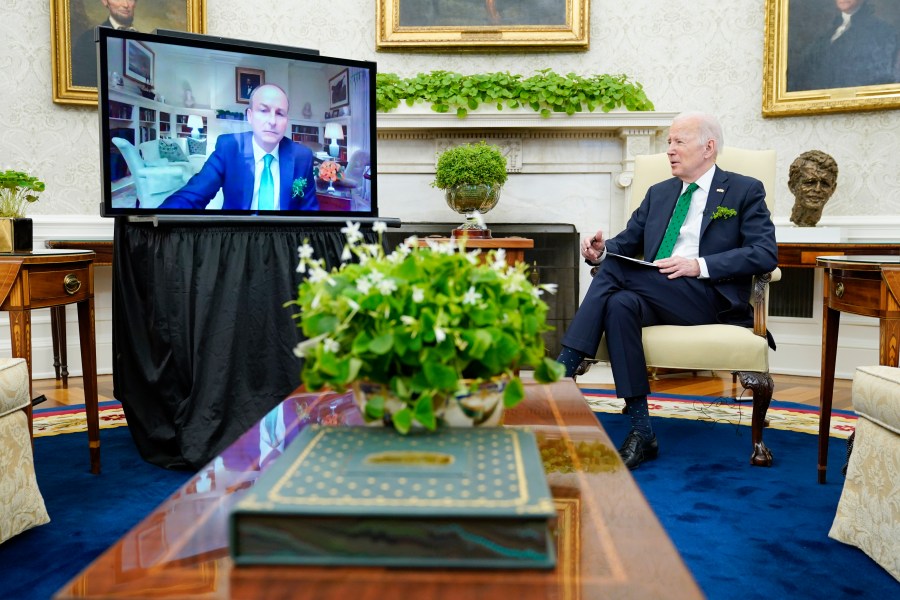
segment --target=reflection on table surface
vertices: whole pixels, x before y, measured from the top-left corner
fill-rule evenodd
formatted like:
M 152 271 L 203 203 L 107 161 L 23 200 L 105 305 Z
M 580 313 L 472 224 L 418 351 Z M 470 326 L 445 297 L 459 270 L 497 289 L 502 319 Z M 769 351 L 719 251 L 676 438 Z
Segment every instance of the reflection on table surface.
M 252 486 L 268 461 L 277 456 L 306 424 L 363 425 L 351 394 L 295 392 L 61 590 L 55 598 L 160 598 L 165 597 L 343 599 L 355 597 L 461 599 L 477 597 L 540 600 L 548 598 L 702 598 L 702 594 L 611 443 L 572 379 L 546 386 L 526 382 L 524 402 L 504 415 L 505 426 L 530 428 L 535 434 L 558 516 L 552 530 L 556 542 L 557 564 L 555 569 L 430 569 L 341 566 L 256 566 L 235 568 L 228 552 L 228 514 L 243 490 Z
M 819 260 L 826 261 L 874 264 L 900 264 L 900 256 L 892 255 L 840 255 L 838 256 L 822 256 L 818 257 Z
M 227 584 L 220 580 L 232 566 L 228 548 L 227 517 L 234 502 L 242 495 L 237 492 L 253 485 L 260 473 L 307 424 L 340 425 L 363 425 L 363 420 L 351 393 L 302 393 L 291 395 L 200 471 L 147 518 L 129 532 L 110 551 L 115 573 L 106 573 L 126 589 L 133 590 L 133 579 L 141 578 L 141 588 L 155 588 L 154 597 L 170 596 L 174 589 L 191 594 L 227 589 Z M 56 597 L 91 597 L 90 577 L 78 584 L 70 583 Z M 185 589 L 185 579 L 194 580 L 189 589 Z M 186 578 L 178 572 L 191 571 L 191 576 Z M 108 580 L 101 585 L 108 592 L 110 585 Z

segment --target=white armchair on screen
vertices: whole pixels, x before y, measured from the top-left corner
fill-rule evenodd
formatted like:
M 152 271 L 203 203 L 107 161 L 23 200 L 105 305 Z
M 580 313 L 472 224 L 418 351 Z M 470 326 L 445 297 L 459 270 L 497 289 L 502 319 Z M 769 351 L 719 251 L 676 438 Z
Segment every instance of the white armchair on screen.
M 665 368 L 690 371 L 729 371 L 740 380 L 742 386 L 753 392 L 753 410 L 751 428 L 752 446 L 751 464 L 759 466 L 771 466 L 772 455 L 761 439 L 766 415 L 772 397 L 774 384 L 769 374 L 769 349 L 766 333 L 766 323 L 768 304 L 768 283 L 779 280 L 781 271 L 777 268 L 771 273 L 755 277 L 750 301 L 754 308 L 754 325 L 753 329 L 732 325 L 718 324 L 694 326 L 659 325 L 643 328 L 642 333 L 647 368 Z M 767 204 L 771 212 L 774 206 L 776 154 L 774 150 L 749 150 L 727 147 L 719 154 L 717 163 L 722 169 L 757 178 L 763 183 L 767 194 Z M 631 187 L 630 210 L 637 208 L 651 185 L 672 177 L 666 153 L 635 157 L 634 177 Z M 601 361 L 609 361 L 604 338 L 596 357 Z
M 111 141 L 120 151 L 131 173 L 135 186 L 137 196 L 138 208 L 156 208 L 167 197 L 173 192 L 183 186 L 186 180 L 184 176 L 185 172 L 183 168 L 178 166 L 156 166 L 148 164 L 143 158 L 137 148 L 130 142 L 123 138 L 114 137 Z

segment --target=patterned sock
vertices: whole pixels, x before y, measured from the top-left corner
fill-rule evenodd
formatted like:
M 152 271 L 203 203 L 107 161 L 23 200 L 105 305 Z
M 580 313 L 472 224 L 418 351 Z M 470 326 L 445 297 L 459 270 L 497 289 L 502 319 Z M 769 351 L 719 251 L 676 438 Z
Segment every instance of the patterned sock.
M 586 356 L 584 353 L 565 346 L 564 345 L 556 361 L 560 363 L 565 367 L 565 377 L 573 377 L 578 366 L 579 366 Z
M 632 429 L 639 433 L 646 441 L 653 437 L 653 433 L 651 425 L 647 399 L 647 396 L 638 396 L 625 399 L 626 404 L 631 422 Z

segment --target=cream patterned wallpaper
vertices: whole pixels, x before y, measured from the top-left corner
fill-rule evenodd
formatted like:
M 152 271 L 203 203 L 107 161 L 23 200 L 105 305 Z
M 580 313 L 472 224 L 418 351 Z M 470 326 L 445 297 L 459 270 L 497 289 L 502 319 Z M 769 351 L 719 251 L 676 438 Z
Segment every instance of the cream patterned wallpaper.
M 706 110 L 719 114 L 725 127 L 727 143 L 752 148 L 774 147 L 779 155 L 776 217 L 787 217 L 793 200 L 786 187 L 788 165 L 800 152 L 816 148 L 834 155 L 840 167 L 838 190 L 825 211 L 825 218 L 900 214 L 900 111 L 767 119 L 761 116 L 764 2 L 741 0 L 629 0 L 592 0 L 590 51 L 577 53 L 447 54 L 376 53 L 374 49 L 374 2 L 367 0 L 295 0 L 291 2 L 232 0 L 207 0 L 208 34 L 318 48 L 324 54 L 376 60 L 380 70 L 406 75 L 438 68 L 465 72 L 507 70 L 528 75 L 541 68 L 585 74 L 625 72 L 642 83 L 659 111 Z M 47 183 L 47 193 L 31 211 L 35 215 L 97 215 L 99 198 L 99 134 L 96 111 L 87 108 L 56 105 L 52 102 L 49 1 L 4 0 L 2 9 L 0 63 L 5 83 L 0 88 L 0 168 L 19 167 L 40 175 Z

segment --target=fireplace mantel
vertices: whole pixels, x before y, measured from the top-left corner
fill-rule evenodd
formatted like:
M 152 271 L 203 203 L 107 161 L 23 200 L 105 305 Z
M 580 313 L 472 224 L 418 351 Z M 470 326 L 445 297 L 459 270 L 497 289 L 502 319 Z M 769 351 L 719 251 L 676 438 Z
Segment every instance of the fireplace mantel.
M 390 112 L 377 114 L 378 131 L 421 129 L 481 129 L 504 128 L 549 130 L 560 129 L 584 129 L 623 132 L 633 128 L 659 130 L 667 128 L 677 113 L 648 111 L 641 112 L 623 111 L 604 112 L 600 111 L 576 113 L 570 116 L 560 113 L 552 113 L 546 118 L 529 108 L 497 110 L 483 107 L 469 112 L 466 117 L 460 118 L 454 113 L 437 113 L 422 105 L 409 107 L 404 104 Z
M 446 205 L 443 192 L 431 186 L 439 153 L 448 146 L 483 140 L 500 147 L 506 158 L 509 177 L 497 206 L 484 216 L 487 223 L 567 223 L 573 225 L 580 235 L 598 231 L 617 233 L 627 220 L 627 203 L 635 156 L 663 151 L 663 135 L 677 113 L 659 112 L 599 111 L 572 115 L 552 114 L 546 119 L 530 109 L 501 110 L 480 108 L 462 119 L 452 114 L 440 114 L 423 105 L 402 106 L 392 112 L 377 114 L 377 193 L 380 214 L 398 218 L 405 222 L 445 222 L 460 218 Z M 590 276 L 588 270 L 583 269 L 581 289 L 586 289 Z

